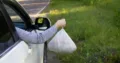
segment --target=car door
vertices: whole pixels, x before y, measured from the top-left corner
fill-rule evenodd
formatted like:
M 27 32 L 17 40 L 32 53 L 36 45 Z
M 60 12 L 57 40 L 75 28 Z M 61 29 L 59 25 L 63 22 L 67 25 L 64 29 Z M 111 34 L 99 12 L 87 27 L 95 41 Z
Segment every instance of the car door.
M 0 63 L 24 63 L 24 61 L 26 58 L 30 53 L 29 52 L 30 48 L 29 47 L 24 41 L 20 40 L 20 39 L 16 33 L 15 28 L 11 20 L 4 7 L 2 2 L 1 1 L 1 0 L 0 1 L 0 21 L 1 19 L 0 28 Z
M 15 1 L 13 1 L 11 0 L 11 2 L 10 4 L 10 1 L 6 2 L 7 1 L 3 2 L 5 4 L 3 4 L 11 20 L 14 25 L 14 26 L 24 29 L 32 29 L 30 30 L 34 29 L 30 26 L 32 26 L 31 21 L 32 20 L 28 17 L 25 17 L 28 15 L 23 15 L 26 13 L 22 13 L 25 11 L 21 8 L 22 9 L 18 9 L 20 6 L 19 5 L 15 5 L 19 7 L 17 7 L 16 8 L 13 4 L 15 4 L 15 3 L 12 4 L 11 6 L 12 1 L 13 3 Z M 24 61 L 23 59 L 24 63 L 43 63 L 45 53 L 44 55 L 44 44 L 29 44 L 29 46 L 28 45 L 27 43 L 28 48 L 29 47 L 27 52 L 26 50 L 25 53 L 29 52 L 27 56 L 26 57 L 25 59 L 24 57 Z M 23 11 L 21 12 L 20 10 L 21 10 Z M 22 42 L 24 42 L 23 40 Z

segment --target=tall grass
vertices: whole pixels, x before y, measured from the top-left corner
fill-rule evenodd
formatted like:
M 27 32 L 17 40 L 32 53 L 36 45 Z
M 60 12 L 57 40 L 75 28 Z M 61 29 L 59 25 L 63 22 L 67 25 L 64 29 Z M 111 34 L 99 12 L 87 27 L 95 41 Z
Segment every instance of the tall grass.
M 51 2 L 49 7 L 47 10 L 50 14 L 49 16 L 52 22 L 54 23 L 57 19 L 64 18 L 66 19 L 67 23 L 67 25 L 65 29 L 71 37 L 75 42 L 76 43 L 78 48 L 77 51 L 72 54 L 64 55 L 57 54 L 62 63 L 120 63 L 120 43 L 120 11 L 119 13 L 120 7 L 119 0 L 58 0 L 51 0 Z

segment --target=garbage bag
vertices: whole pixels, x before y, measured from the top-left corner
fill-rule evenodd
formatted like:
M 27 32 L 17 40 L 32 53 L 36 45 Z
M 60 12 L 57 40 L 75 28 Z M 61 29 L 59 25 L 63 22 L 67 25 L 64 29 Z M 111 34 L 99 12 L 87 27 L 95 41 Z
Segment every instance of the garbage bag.
M 58 53 L 70 53 L 74 52 L 77 48 L 75 44 L 71 38 L 69 36 L 64 29 L 61 29 L 61 30 L 56 33 L 56 34 L 48 44 L 48 49 L 51 51 Z

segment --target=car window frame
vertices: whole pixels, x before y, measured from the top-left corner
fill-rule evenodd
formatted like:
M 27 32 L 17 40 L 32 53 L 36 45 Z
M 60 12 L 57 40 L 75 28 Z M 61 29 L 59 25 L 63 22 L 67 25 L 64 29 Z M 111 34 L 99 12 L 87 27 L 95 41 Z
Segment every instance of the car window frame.
M 21 40 L 20 39 L 18 36 L 17 32 L 16 32 L 14 24 L 12 22 L 11 18 L 10 18 L 8 13 L 5 8 L 4 5 L 5 3 L 6 5 L 10 5 L 10 6 L 14 8 L 12 9 L 14 9 L 18 12 L 20 12 L 20 14 L 23 19 L 23 22 L 24 20 L 27 25 L 27 29 L 29 30 L 30 29 L 34 30 L 32 28 L 32 21 L 28 14 L 27 13 L 21 5 L 14 0 L 0 0 L 0 10 L 1 8 L 1 4 L 3 9 L 4 12 L 2 12 L 6 15 L 4 15 L 6 18 L 6 22 L 9 23 L 9 25 L 8 23 L 12 36 L 13 34 L 13 37 L 15 44 L 7 49 L 4 53 L 3 51 L 1 58 L 0 56 L 1 59 L 5 54 L 6 56 L 6 52 L 7 53 L 16 46 L 21 42 L 19 41 L 23 41 Z M 46 41 L 44 48 L 44 57 L 43 62 L 46 63 L 47 57 L 47 43 Z M 11 28 L 12 28 L 12 29 L 11 30 Z M 4 4 L 3 4 L 3 3 L 4 3 Z
M 12 19 L 12 17 L 11 19 L 13 23 L 23 23 L 25 25 L 24 28 L 27 29 L 27 24 L 22 17 L 22 15 L 11 6 L 10 6 L 6 4 L 4 4 L 4 6 L 7 12 L 11 18 L 11 15 L 9 13 L 7 10 L 8 10 L 5 6 L 6 6 L 13 10 L 14 13 L 18 16 L 19 16 L 19 18 L 23 21 L 19 22 L 14 22 Z
M 26 29 L 31 29 L 33 24 L 33 22 L 29 15 L 28 14 L 25 10 L 17 1 L 13 0 L 3 0 L 3 4 L 8 6 L 14 10 L 18 15 L 19 13 L 19 15 L 23 20 L 26 26 Z
M 5 17 L 5 22 L 6 22 L 11 35 L 12 40 L 13 38 L 14 44 L 13 45 L 7 48 L 4 52 L 0 54 L 0 58 L 2 58 L 5 54 L 6 56 L 6 52 L 7 54 L 12 48 L 13 50 L 13 46 L 14 47 L 20 42 L 20 38 L 18 36 L 16 32 L 15 27 L 12 22 L 12 21 L 5 8 L 1 0 L 0 1 L 0 10 L 3 15 L 4 19 Z
M 3 15 L 3 17 L 4 17 L 7 24 L 11 33 L 12 37 L 14 37 L 14 41 L 15 41 L 19 38 L 15 37 L 18 36 L 16 33 L 15 27 L 14 24 L 13 24 L 11 19 L 4 6 L 2 2 L 0 0 L 0 9 Z

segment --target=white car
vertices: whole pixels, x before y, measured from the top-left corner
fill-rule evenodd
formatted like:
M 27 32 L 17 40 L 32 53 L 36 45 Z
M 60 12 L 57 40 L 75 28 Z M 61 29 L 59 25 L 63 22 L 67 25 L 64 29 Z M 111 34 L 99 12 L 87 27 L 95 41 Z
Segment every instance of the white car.
M 22 7 L 20 4 L 19 4 L 14 0 L 0 0 L 0 63 L 46 63 L 47 61 L 47 42 L 44 44 L 30 44 L 29 42 L 29 44 L 23 41 L 19 38 L 17 33 L 16 32 L 15 27 L 17 27 L 28 30 L 29 31 L 36 29 L 41 30 L 41 32 L 45 30 L 50 27 L 50 24 L 49 19 L 40 17 L 38 18 L 36 18 L 35 24 L 31 23 L 33 22 L 29 16 L 26 12 Z

